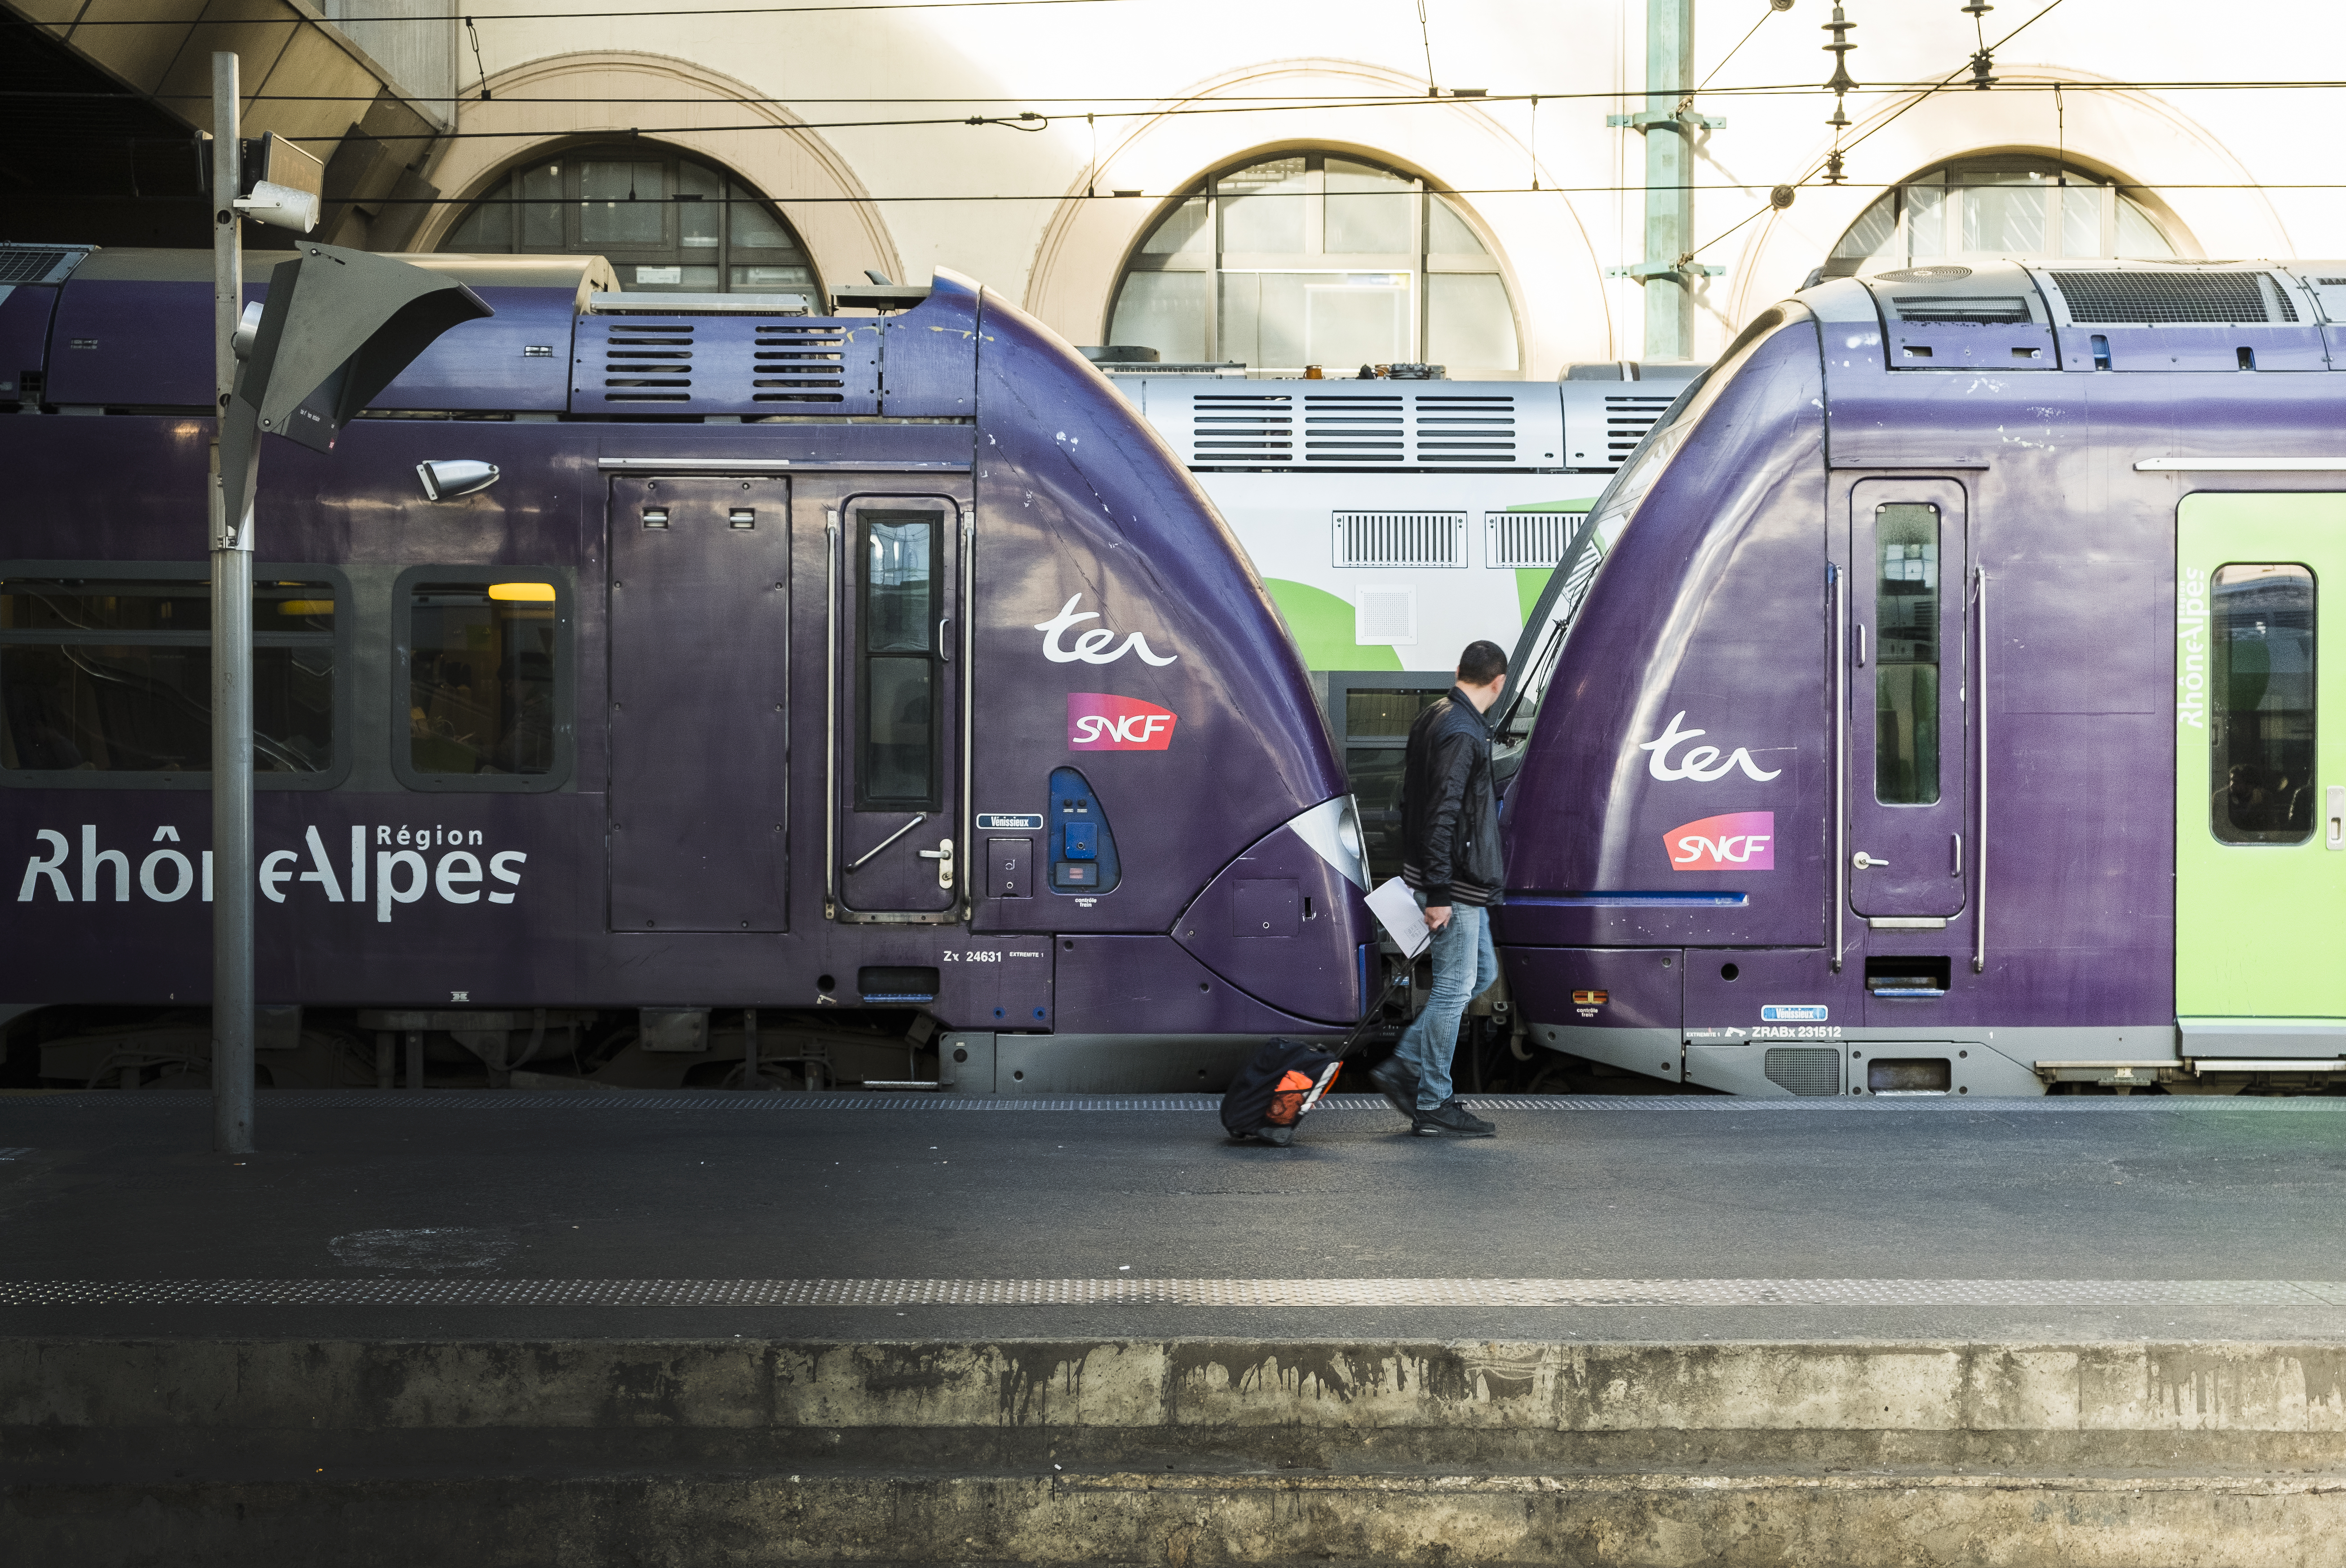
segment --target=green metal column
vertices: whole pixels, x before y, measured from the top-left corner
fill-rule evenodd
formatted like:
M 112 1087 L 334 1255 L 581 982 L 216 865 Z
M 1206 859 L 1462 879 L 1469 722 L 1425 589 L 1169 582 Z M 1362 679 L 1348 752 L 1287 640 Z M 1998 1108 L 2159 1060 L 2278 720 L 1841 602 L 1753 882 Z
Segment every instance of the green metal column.
M 1644 254 L 1649 269 L 1644 280 L 1644 357 L 1649 360 L 1680 360 L 1691 357 L 1693 303 L 1688 279 L 1675 264 L 1692 247 L 1692 127 L 1679 114 L 1680 102 L 1693 85 L 1693 0 L 1647 0 L 1647 87 L 1645 124 L 1646 204 Z
M 1724 269 L 1685 260 L 1694 246 L 1692 188 L 1695 162 L 1691 138 L 1696 130 L 1722 128 L 1727 122 L 1692 110 L 1694 0 L 1648 0 L 1646 107 L 1635 113 L 1607 116 L 1608 126 L 1637 130 L 1646 137 L 1646 202 L 1643 261 L 1607 270 L 1607 275 L 1630 277 L 1644 285 L 1644 359 L 1658 361 L 1684 360 L 1693 356 L 1694 302 L 1690 283 L 1696 277 L 1719 275 Z

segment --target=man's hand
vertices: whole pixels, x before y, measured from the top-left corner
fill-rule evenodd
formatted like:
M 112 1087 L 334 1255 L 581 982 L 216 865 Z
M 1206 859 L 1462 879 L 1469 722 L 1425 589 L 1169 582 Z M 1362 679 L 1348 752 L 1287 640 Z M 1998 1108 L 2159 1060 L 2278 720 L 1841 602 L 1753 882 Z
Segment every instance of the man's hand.
M 1450 906 L 1431 906 L 1423 911 L 1425 921 L 1430 931 L 1437 932 L 1444 928 L 1451 921 L 1452 911 Z

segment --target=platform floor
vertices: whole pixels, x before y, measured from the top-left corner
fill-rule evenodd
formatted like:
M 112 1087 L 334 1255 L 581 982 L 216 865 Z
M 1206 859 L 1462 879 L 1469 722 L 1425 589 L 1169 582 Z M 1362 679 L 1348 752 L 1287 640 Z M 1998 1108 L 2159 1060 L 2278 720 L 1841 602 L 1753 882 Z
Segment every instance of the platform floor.
M 1314 1112 L 1290 1149 L 1229 1143 L 1203 1097 L 945 1100 L 905 1095 L 262 1093 L 260 1155 L 236 1165 L 209 1152 L 209 1101 L 192 1094 L 0 1095 L 0 1335 L 914 1339 L 1183 1337 L 1494 1338 L 1548 1340 L 2346 1339 L 2346 1099 L 2097 1098 L 1921 1103 L 1472 1097 L 1502 1128 L 1494 1141 L 1414 1140 L 1380 1100 L 1346 1096 Z

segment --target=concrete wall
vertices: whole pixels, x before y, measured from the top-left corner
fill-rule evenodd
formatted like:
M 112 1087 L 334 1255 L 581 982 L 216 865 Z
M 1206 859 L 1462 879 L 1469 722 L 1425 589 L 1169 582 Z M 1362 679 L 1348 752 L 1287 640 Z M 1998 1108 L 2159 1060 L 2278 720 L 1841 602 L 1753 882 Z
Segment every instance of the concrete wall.
M 453 119 L 460 69 L 461 31 L 457 24 L 454 0 L 321 0 L 321 8 L 326 19 L 382 66 L 392 80 L 444 117 Z

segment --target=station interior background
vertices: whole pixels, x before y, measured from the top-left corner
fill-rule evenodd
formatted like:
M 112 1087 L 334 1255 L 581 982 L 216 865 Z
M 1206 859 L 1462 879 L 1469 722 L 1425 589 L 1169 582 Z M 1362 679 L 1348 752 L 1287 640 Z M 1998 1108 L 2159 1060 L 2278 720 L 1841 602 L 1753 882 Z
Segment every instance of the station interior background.
M 248 129 L 300 137 L 329 164 L 323 239 L 382 250 L 588 250 L 609 256 L 630 290 L 804 291 L 823 310 L 831 290 L 878 276 L 918 283 L 942 264 L 985 281 L 1078 343 L 1139 342 L 1173 360 L 1243 361 L 1257 374 L 1409 360 L 1446 363 L 1452 378 L 1551 380 L 1569 363 L 1656 357 L 1640 266 L 1683 264 L 1692 308 L 1676 357 L 1709 358 L 1750 315 L 1824 269 L 1986 254 L 2230 258 L 2346 255 L 2346 224 L 2314 126 L 2346 109 L 2331 87 L 2273 95 L 2273 36 L 2168 0 L 2066 0 L 1969 13 L 1955 0 L 1851 0 L 1845 127 L 1831 127 L 1833 8 L 1816 0 L 1652 0 L 1688 19 L 1696 91 L 1663 108 L 1688 117 L 1694 191 L 1678 256 L 1650 255 L 1644 128 L 1607 122 L 1647 108 L 1649 5 L 1620 0 L 1350 5 L 1199 0 L 808 7 L 547 6 L 466 20 L 442 0 L 264 0 L 227 12 L 199 0 L 140 0 L 104 10 L 64 0 L 6 6 L 21 20 L 0 169 L 16 190 L 0 214 L 6 239 L 198 245 L 208 240 L 194 152 L 213 48 L 244 54 Z M 2291 55 L 2333 58 L 2346 41 L 2346 14 L 2291 7 Z M 1994 51 L 1989 89 L 1974 90 L 1973 53 L 2020 29 Z

